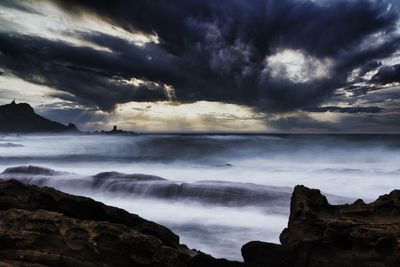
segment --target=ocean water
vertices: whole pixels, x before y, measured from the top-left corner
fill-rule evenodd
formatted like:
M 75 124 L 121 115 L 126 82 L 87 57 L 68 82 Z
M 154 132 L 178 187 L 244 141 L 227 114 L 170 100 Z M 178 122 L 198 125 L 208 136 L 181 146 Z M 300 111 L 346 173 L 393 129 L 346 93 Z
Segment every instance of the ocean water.
M 144 134 L 134 136 L 108 135 L 0 135 L 0 172 L 10 167 L 32 165 L 53 169 L 58 172 L 34 174 L 21 171 L 1 174 L 0 179 L 16 178 L 28 183 L 51 186 L 70 193 L 88 196 L 111 205 L 120 207 L 170 228 L 181 237 L 181 242 L 217 257 L 241 260 L 240 249 L 243 244 L 252 240 L 278 242 L 280 233 L 287 224 L 290 198 L 293 187 L 298 184 L 320 189 L 332 203 L 345 203 L 360 198 L 369 201 L 400 187 L 400 135 L 206 135 Z

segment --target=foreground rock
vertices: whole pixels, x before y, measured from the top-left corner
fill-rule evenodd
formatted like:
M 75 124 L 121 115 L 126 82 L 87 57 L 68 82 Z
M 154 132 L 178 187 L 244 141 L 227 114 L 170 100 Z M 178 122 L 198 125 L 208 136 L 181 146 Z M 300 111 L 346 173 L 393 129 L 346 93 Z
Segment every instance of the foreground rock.
M 400 190 L 396 190 L 387 195 L 383 195 L 373 203 L 365 204 L 361 199 L 350 205 L 330 205 L 325 197 L 321 194 L 319 190 L 309 189 L 303 186 L 296 186 L 292 196 L 290 217 L 287 229 L 283 231 L 280 237 L 281 245 L 258 242 L 251 242 L 242 247 L 242 252 L 244 259 L 248 266 L 330 266 L 334 267 L 339 266 L 343 267 L 348 266 L 400 266 L 400 249 L 399 245 L 400 227 Z
M 70 195 L 47 187 L 42 188 L 12 180 L 0 182 L 0 266 L 85 266 L 89 267 L 106 266 L 191 267 L 260 267 L 277 266 L 281 267 L 332 266 L 400 266 L 399 238 L 400 234 L 400 191 L 396 190 L 370 204 L 366 204 L 360 200 L 350 205 L 330 205 L 325 197 L 317 190 L 298 185 L 293 192 L 288 228 L 281 233 L 281 245 L 255 241 L 245 244 L 242 249 L 243 263 L 214 258 L 198 251 L 189 250 L 186 246 L 179 244 L 179 238 L 168 229 L 120 209 L 111 207 L 87 198 Z
M 80 220 L 67 217 L 59 213 L 42 210 L 32 211 L 12 209 L 0 212 L 1 219 L 0 224 L 0 262 L 7 263 L 14 267 L 26 263 L 33 263 L 50 266 L 86 266 L 90 267 L 103 266 L 185 266 L 189 256 L 180 251 L 167 246 L 154 236 L 142 234 L 138 231 L 120 224 L 113 224 L 108 222 Z
M 179 245 L 179 238 L 167 228 L 145 220 L 136 215 L 131 214 L 123 210 L 111 207 L 87 198 L 69 195 L 50 188 L 41 188 L 34 186 L 28 186 L 14 180 L 0 182 L 0 265 L 5 264 L 12 266 L 171 266 L 187 266 L 190 257 L 189 252 L 184 246 Z

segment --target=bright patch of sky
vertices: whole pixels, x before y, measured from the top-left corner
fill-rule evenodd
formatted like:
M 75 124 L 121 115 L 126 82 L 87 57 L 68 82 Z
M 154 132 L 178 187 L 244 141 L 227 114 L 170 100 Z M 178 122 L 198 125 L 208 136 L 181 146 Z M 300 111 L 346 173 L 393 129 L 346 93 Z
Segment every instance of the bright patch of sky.
M 266 61 L 267 67 L 273 78 L 280 78 L 287 79 L 295 83 L 304 83 L 315 80 L 329 77 L 330 67 L 331 69 L 332 63 L 328 59 L 320 60 L 314 57 L 305 54 L 299 50 L 284 49 L 271 56 L 267 57 Z
M 13 100 L 16 100 L 18 102 L 26 102 L 31 104 L 35 106 L 46 103 L 50 103 L 57 100 L 49 95 L 59 92 L 58 91 L 49 87 L 41 85 L 37 85 L 9 75 L 3 76 L 0 75 L 0 105 L 9 103 Z
M 119 128 L 127 130 L 133 129 L 137 131 L 195 131 L 199 132 L 216 131 L 224 132 L 237 131 L 266 131 L 271 130 L 265 125 L 264 114 L 255 114 L 251 108 L 237 105 L 215 102 L 199 101 L 199 102 L 175 105 L 168 102 L 146 103 L 141 103 L 133 102 L 119 105 L 114 113 L 104 113 L 97 110 L 97 116 L 101 122 L 93 120 L 80 126 L 84 129 L 111 129 L 113 125 L 118 125 Z

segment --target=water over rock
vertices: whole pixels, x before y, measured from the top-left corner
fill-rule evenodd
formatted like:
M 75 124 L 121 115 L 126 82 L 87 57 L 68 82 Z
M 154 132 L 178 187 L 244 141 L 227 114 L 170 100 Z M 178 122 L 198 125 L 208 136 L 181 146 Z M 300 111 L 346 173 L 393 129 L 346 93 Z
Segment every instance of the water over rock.
M 175 181 L 171 181 L 158 176 L 142 174 L 127 174 L 116 172 L 105 172 L 97 174 L 93 176 L 83 177 L 36 166 L 19 166 L 6 169 L 0 176 L 0 179 L 17 179 L 25 183 L 33 184 L 41 186 L 51 186 L 61 190 L 88 190 L 127 197 L 141 197 L 171 200 L 187 200 L 205 203 L 216 204 L 231 206 L 257 206 L 261 207 L 267 205 L 271 206 L 288 207 L 292 188 L 260 185 L 248 183 L 240 183 L 216 181 L 201 181 L 189 183 L 182 183 Z
M 60 174 L 60 172 L 55 172 L 57 171 L 47 168 L 30 165 L 26 166 L 22 166 L 12 167 L 8 168 L 3 171 L 3 174 L 16 174 L 35 175 L 41 175 L 52 176 L 58 174 Z
M 6 143 L 0 143 L 0 148 L 10 148 L 23 147 L 23 145 L 19 144 L 17 144 L 8 142 Z

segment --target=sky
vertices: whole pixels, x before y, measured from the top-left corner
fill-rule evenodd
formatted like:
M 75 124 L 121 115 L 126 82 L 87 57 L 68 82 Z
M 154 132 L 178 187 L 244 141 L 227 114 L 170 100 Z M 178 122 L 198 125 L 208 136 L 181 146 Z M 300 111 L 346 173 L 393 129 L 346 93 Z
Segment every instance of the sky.
M 400 0 L 390 0 L 159 0 L 155 1 L 143 0 L 128 1 L 122 0 L 0 0 L 0 105 L 15 101 L 30 103 L 39 114 L 63 123 L 73 122 L 82 130 L 109 130 L 114 125 L 126 130 L 150 131 L 335 133 L 400 133 Z

